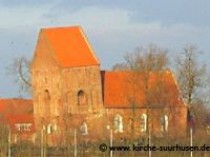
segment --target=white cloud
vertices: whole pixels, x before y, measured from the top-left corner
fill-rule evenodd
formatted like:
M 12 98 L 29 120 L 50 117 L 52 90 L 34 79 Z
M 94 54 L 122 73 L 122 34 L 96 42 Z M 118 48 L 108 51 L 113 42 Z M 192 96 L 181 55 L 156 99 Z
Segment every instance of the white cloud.
M 0 7 L 0 18 L 3 19 L 0 25 L 0 29 L 12 30 L 17 32 L 33 34 L 32 38 L 36 38 L 35 33 L 30 33 L 29 31 L 37 32 L 42 27 L 68 26 L 71 25 L 81 25 L 84 29 L 90 39 L 99 52 L 110 51 L 118 53 L 130 50 L 137 46 L 146 45 L 152 42 L 165 47 L 176 47 L 181 44 L 185 44 L 189 42 L 198 43 L 202 40 L 209 41 L 209 36 L 210 28 L 199 26 L 194 26 L 190 24 L 182 23 L 170 25 L 164 25 L 159 21 L 146 21 L 140 18 L 134 22 L 132 18 L 136 11 L 132 12 L 121 8 L 116 9 L 99 6 L 82 7 L 71 11 L 56 7 L 56 2 L 38 7 L 37 6 L 31 7 L 22 6 L 10 8 L 4 7 Z M 140 11 L 137 15 L 141 15 Z
M 55 1 L 48 4 L 35 6 L 31 7 L 27 6 L 19 6 L 17 7 L 13 6 L 12 8 L 0 6 L 0 20 L 1 18 L 0 29 L 1 34 L 0 45 L 1 50 L 0 55 L 6 62 L 12 59 L 12 56 L 17 56 L 22 53 L 32 55 L 39 29 L 42 27 L 65 26 L 74 25 L 81 25 L 86 33 L 92 44 L 104 67 L 109 67 L 113 64 L 122 60 L 122 57 L 126 51 L 132 51 L 137 46 L 146 46 L 151 42 L 167 48 L 173 48 L 180 49 L 185 44 L 190 42 L 197 44 L 201 50 L 205 50 L 210 49 L 209 45 L 210 37 L 210 28 L 199 25 L 195 25 L 183 23 L 174 23 L 170 25 L 163 25 L 161 21 L 146 21 L 143 19 L 146 13 L 142 13 L 144 16 L 140 16 L 140 10 L 134 22 L 132 18 L 136 14 L 136 11 L 127 10 L 122 8 L 117 9 L 99 6 L 95 6 L 81 7 L 75 10 L 66 10 L 57 6 Z M 0 71 L 4 71 L 5 62 L 4 64 L 0 64 Z M 16 43 L 11 46 L 10 41 Z M 26 42 L 29 46 L 25 46 Z
M 17 29 L 22 26 L 33 26 L 35 27 L 43 22 L 43 14 L 47 13 L 50 9 L 52 6 L 52 4 L 49 4 L 49 5 L 29 7 L 27 6 L 9 7 L 5 7 L 1 6 L 0 9 L 0 18 L 2 22 L 0 24 L 0 28 L 3 29 Z
M 137 38 L 143 36 L 148 38 L 153 37 L 158 37 L 162 38 L 167 37 L 176 38 L 185 37 L 202 34 L 209 30 L 209 28 L 205 28 L 188 24 L 182 23 L 165 26 L 159 21 L 146 22 L 141 19 L 133 23 L 130 16 L 135 13 L 127 10 L 119 9 L 114 10 L 112 9 L 101 7 L 87 7 L 82 9 L 72 12 L 65 11 L 57 12 L 54 20 L 55 25 L 68 25 L 77 24 L 82 25 L 85 29 L 94 34 L 99 35 L 125 36 Z
M 118 9 L 114 10 L 109 8 L 101 7 L 87 7 L 71 12 L 64 11 L 60 12 L 57 12 L 53 22 L 57 25 L 71 25 L 78 24 L 82 26 L 87 34 L 97 53 L 101 59 L 102 63 L 106 67 L 110 67 L 110 64 L 113 64 L 119 61 L 119 57 L 121 59 L 125 52 L 133 50 L 136 46 L 146 46 L 151 43 L 155 43 L 163 47 L 171 49 L 176 52 L 181 50 L 184 45 L 188 43 L 193 43 L 197 45 L 202 48 L 207 49 L 209 48 L 207 41 L 210 41 L 210 28 L 202 26 L 189 24 L 185 23 L 179 23 L 171 25 L 165 25 L 160 22 L 162 21 L 149 21 L 145 22 L 142 18 L 135 22 L 133 22 L 131 18 L 134 12 L 123 9 Z

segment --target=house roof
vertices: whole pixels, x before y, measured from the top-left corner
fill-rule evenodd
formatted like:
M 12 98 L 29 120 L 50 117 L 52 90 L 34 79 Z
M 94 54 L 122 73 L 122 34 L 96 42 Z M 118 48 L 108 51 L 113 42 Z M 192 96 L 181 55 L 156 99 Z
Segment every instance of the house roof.
M 33 115 L 33 105 L 32 100 L 21 99 L 17 99 L 13 98 L 15 99 L 0 99 L 0 123 L 7 123 L 7 116 L 12 114 L 14 115 L 25 114 L 29 114 Z
M 170 105 L 178 105 L 176 106 L 185 105 L 179 93 L 178 87 L 176 83 L 172 73 L 170 71 L 158 72 L 149 73 L 148 76 L 142 73 L 138 73 L 129 71 L 103 71 L 102 74 L 102 79 L 103 95 L 104 103 L 105 107 L 110 108 L 128 108 L 133 106 L 138 107 L 145 107 L 147 103 L 153 107 L 159 107 L 165 105 L 165 104 Z
M 23 133 L 30 134 L 35 132 L 35 129 L 34 118 L 32 114 L 23 114 L 17 115 L 11 114 L 13 115 L 7 115 L 7 123 L 10 127 L 11 131 L 14 133 Z M 20 124 L 32 124 L 28 127 L 30 128 L 26 130 L 22 129 L 24 130 L 18 130 L 17 126 L 15 126 Z
M 96 57 L 93 50 L 90 45 L 81 27 L 77 26 L 72 26 L 74 27 L 67 27 L 49 28 L 45 28 L 41 30 L 41 33 L 45 33 L 44 34 L 48 42 L 48 47 L 49 45 L 50 50 L 53 54 L 53 56 L 58 64 L 62 67 L 66 68 L 71 67 L 87 66 L 94 65 L 100 65 L 99 61 Z

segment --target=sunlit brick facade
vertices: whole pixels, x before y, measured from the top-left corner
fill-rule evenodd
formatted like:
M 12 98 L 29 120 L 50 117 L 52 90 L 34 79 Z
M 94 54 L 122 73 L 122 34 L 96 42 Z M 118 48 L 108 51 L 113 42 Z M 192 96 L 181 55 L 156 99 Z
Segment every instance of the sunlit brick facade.
M 142 78 L 136 78 L 138 82 L 126 80 L 129 78 L 135 78 L 131 72 L 117 72 L 101 71 L 100 67 L 100 63 L 90 45 L 81 28 L 77 27 L 50 28 L 41 30 L 39 36 L 35 50 L 33 61 L 31 66 L 33 90 L 34 114 L 36 126 L 38 131 L 44 130 L 49 137 L 49 143 L 56 143 L 65 144 L 66 141 L 72 141 L 67 137 L 68 132 L 71 136 L 76 129 L 80 135 L 84 135 L 85 139 L 90 141 L 101 140 L 107 137 L 110 129 L 112 130 L 116 137 L 125 137 L 129 138 L 132 136 L 138 137 L 147 135 L 149 129 L 151 133 L 157 136 L 162 136 L 176 133 L 176 130 L 181 131 L 180 135 L 186 134 L 187 109 L 182 99 L 179 94 L 178 89 L 173 74 L 169 71 L 149 74 L 148 82 L 151 92 L 154 86 L 156 88 L 157 81 L 159 87 L 155 94 L 149 97 L 143 89 L 142 83 Z M 160 77 L 159 73 L 163 74 Z

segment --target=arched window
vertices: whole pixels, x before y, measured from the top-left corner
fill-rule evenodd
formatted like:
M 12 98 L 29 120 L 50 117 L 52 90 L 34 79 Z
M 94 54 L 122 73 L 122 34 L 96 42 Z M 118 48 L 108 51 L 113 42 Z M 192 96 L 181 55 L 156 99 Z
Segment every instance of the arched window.
M 164 125 L 165 131 L 168 131 L 168 116 L 166 115 L 164 116 L 165 122 L 165 127 Z
M 80 125 L 80 130 L 82 135 L 88 135 L 88 127 L 86 122 L 83 122 L 81 126 Z
M 83 90 L 79 90 L 78 94 L 77 92 L 78 105 L 82 105 L 86 104 L 86 100 L 85 93 Z
M 141 120 L 140 129 L 141 132 L 146 132 L 147 130 L 147 116 L 144 112 L 141 116 Z
M 49 101 L 50 99 L 50 95 L 48 89 L 46 89 L 44 95 L 44 97 L 45 101 Z
M 123 132 L 123 119 L 121 115 L 117 114 L 114 118 L 114 122 L 115 132 Z
M 53 125 L 49 124 L 47 126 L 47 134 L 51 134 L 52 132 L 52 126 Z
M 165 116 L 160 117 L 161 131 L 168 131 L 168 116 L 167 115 L 163 115 Z
M 50 94 L 47 88 L 44 92 L 44 104 L 45 102 L 44 107 L 44 114 L 48 116 L 50 115 L 51 111 L 50 105 L 50 101 L 51 99 Z

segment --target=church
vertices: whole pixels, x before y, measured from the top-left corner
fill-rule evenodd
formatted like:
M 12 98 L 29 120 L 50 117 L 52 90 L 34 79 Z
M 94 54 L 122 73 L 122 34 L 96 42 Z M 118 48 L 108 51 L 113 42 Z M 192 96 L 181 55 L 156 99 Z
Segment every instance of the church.
M 109 136 L 110 131 L 112 131 L 114 138 L 132 138 L 147 137 L 148 133 L 152 136 L 162 137 L 169 136 L 185 136 L 187 129 L 187 107 L 180 95 L 178 86 L 172 72 L 168 70 L 156 72 L 142 73 L 131 71 L 105 71 L 100 69 L 100 63 L 84 32 L 80 26 L 72 26 L 70 27 L 44 28 L 40 30 L 31 66 L 33 93 L 33 98 L 34 114 L 36 130 L 41 132 L 45 132 L 47 137 L 48 143 L 54 145 L 64 145 L 68 142 L 72 142 L 72 137 L 68 140 L 67 135 L 73 135 L 76 130 L 78 136 L 85 138 L 86 141 L 92 142 L 104 140 Z

